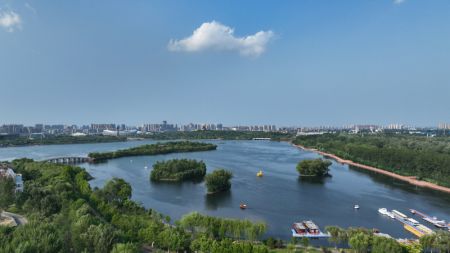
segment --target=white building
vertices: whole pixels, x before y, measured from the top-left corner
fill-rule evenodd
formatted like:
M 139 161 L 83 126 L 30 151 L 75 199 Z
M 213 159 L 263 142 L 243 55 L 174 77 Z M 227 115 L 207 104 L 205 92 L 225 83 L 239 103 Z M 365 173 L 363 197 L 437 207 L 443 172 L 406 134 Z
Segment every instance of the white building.
M 5 168 L 7 169 L 0 168 L 0 177 L 7 177 L 12 178 L 15 182 L 15 191 L 18 192 L 23 192 L 24 187 L 23 183 L 22 174 L 17 174 L 10 168 Z

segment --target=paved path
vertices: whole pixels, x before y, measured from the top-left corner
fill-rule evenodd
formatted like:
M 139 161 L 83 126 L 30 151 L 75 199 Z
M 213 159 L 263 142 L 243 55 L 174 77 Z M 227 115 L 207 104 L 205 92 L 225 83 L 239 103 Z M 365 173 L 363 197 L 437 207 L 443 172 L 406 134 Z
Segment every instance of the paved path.
M 18 214 L 7 212 L 4 211 L 2 214 L 4 216 L 13 218 L 17 224 L 18 225 L 24 225 L 28 223 L 27 217 L 26 219 L 25 217 Z

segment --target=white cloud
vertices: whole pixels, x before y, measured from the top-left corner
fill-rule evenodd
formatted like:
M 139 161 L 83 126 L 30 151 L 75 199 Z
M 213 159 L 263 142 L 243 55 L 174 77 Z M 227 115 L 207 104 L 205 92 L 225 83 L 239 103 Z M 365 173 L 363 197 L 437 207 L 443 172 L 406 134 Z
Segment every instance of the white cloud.
M 13 32 L 15 28 L 20 28 L 20 26 L 22 22 L 21 18 L 18 14 L 13 11 L 2 11 L 4 12 L 0 12 L 0 27 L 2 27 L 8 31 L 9 32 Z
M 393 0 L 394 4 L 401 4 L 405 2 L 407 0 Z
M 252 35 L 241 37 L 236 37 L 234 34 L 234 29 L 215 21 L 204 23 L 194 31 L 192 35 L 186 38 L 179 40 L 170 40 L 167 48 L 171 51 L 177 51 L 196 52 L 208 50 L 225 51 L 236 51 L 245 56 L 258 56 L 264 52 L 268 43 L 275 34 L 271 31 L 260 31 Z

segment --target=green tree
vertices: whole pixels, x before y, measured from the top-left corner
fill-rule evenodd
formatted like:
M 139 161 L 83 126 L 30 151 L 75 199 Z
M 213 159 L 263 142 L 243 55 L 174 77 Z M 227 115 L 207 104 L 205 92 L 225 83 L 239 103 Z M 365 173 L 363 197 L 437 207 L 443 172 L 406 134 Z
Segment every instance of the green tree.
M 119 244 L 115 244 L 111 253 L 137 253 L 141 252 L 136 244 L 130 243 L 117 243 Z
M 327 160 L 318 159 L 315 159 L 311 160 L 303 160 L 299 162 L 297 166 L 297 170 L 300 174 L 300 176 L 315 176 L 319 177 L 327 175 L 329 171 L 329 167 L 331 164 L 331 162 Z
M 372 248 L 371 252 L 374 253 L 397 253 L 402 252 L 402 247 L 396 240 L 388 238 L 377 236 L 376 235 L 373 239 L 372 244 Z
M 207 187 L 208 193 L 215 193 L 224 191 L 228 191 L 231 187 L 231 183 L 230 180 L 232 177 L 232 173 L 229 171 L 222 169 L 218 169 L 209 174 L 207 174 L 205 178 Z
M 303 237 L 302 236 L 301 243 L 306 249 L 308 247 L 310 242 L 309 243 L 309 238 L 305 237 Z
M 350 237 L 349 241 L 349 245 L 357 252 L 359 253 L 363 253 L 368 252 L 369 248 L 370 248 L 371 240 L 370 236 L 365 233 L 361 232 L 358 232 L 356 233 Z
M 15 192 L 14 194 L 15 188 L 15 183 L 13 179 L 9 177 L 1 177 L 0 175 L 0 214 L 3 209 L 7 209 L 11 204 L 13 204 L 15 197 Z
M 114 178 L 109 181 L 108 181 L 104 187 L 101 191 L 102 194 L 106 201 L 110 203 L 117 203 L 122 204 L 126 200 L 130 198 L 132 193 L 132 189 L 129 183 L 122 179 L 116 178 Z

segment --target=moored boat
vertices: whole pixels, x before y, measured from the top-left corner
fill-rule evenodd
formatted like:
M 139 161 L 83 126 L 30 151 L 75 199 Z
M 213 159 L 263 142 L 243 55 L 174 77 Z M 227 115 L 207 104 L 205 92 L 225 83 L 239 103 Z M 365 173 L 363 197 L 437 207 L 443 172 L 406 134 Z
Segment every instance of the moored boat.
M 395 218 L 394 215 L 385 208 L 379 208 L 378 211 L 380 214 L 387 216 L 391 218 Z
M 247 205 L 245 204 L 240 204 L 240 209 L 246 209 L 247 207 Z

